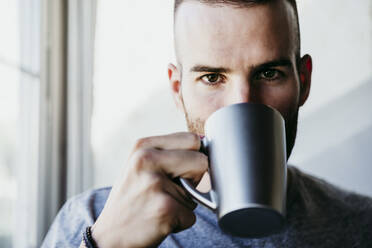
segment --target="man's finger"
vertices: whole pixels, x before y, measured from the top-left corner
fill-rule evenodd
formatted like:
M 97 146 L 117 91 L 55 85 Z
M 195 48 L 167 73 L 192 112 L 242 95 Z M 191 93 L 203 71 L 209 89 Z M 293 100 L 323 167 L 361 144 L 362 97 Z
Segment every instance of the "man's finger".
M 161 172 L 167 175 L 171 178 L 181 177 L 193 180 L 194 181 L 200 179 L 203 174 L 208 168 L 208 160 L 207 156 L 199 152 L 194 151 L 182 150 L 169 150 L 147 149 L 143 149 L 136 152 L 132 157 L 134 164 L 135 168 L 134 168 L 137 172 L 141 172 L 145 170 L 153 172 Z
M 180 150 L 199 150 L 201 144 L 200 137 L 196 134 L 191 133 L 187 132 L 178 132 L 180 133 L 168 134 L 170 135 L 156 136 L 143 138 L 138 140 L 134 148 L 134 151 L 141 149 L 155 148 L 159 149 Z
M 163 190 L 173 197 L 175 199 L 181 204 L 186 207 L 190 210 L 193 211 L 196 207 L 197 205 L 188 194 L 183 187 L 179 185 L 175 182 L 169 179 L 168 179 L 164 181 L 164 186 Z

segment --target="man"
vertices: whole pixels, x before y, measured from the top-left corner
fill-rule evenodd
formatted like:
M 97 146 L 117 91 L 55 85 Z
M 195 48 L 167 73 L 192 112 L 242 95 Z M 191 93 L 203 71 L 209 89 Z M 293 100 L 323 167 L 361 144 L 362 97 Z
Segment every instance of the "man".
M 325 182 L 307 175 L 292 167 L 288 170 L 289 177 L 286 224 L 281 232 L 261 239 L 238 238 L 222 233 L 217 224 L 217 216 L 202 206 L 197 206 L 173 179 L 180 176 L 189 179 L 202 190 L 208 190 L 210 186 L 207 173 L 208 161 L 206 156 L 199 152 L 200 138 L 204 133 L 203 125 L 208 116 L 221 107 L 243 102 L 263 103 L 277 109 L 284 117 L 286 124 L 288 158 L 294 145 L 296 133 L 298 110 L 306 101 L 310 91 L 312 63 L 310 55 L 300 56 L 300 39 L 296 4 L 294 0 L 175 0 L 175 33 L 177 65 L 170 64 L 168 70 L 171 88 L 177 107 L 185 113 L 189 133 L 179 133 L 142 139 L 137 142 L 121 176 L 112 189 L 107 188 L 85 193 L 67 202 L 57 217 L 44 242 L 43 247 L 85 247 L 81 234 L 87 226 L 91 226 L 91 238 L 100 248 L 113 247 L 320 247 L 372 247 L 372 199 L 343 191 Z

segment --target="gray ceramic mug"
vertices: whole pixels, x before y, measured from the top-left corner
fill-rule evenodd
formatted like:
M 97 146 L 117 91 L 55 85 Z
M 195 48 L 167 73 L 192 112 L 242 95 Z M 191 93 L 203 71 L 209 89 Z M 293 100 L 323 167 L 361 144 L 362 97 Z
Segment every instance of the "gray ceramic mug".
M 236 236 L 256 238 L 270 235 L 279 231 L 284 224 L 285 212 L 287 176 L 285 127 L 283 118 L 279 112 L 265 105 L 248 103 L 241 103 L 232 105 L 219 109 L 208 118 L 205 124 L 205 137 L 202 142 L 210 163 L 209 170 L 211 178 L 212 190 L 207 193 L 198 192 L 187 180 L 180 178 L 181 183 L 194 199 L 217 213 L 219 226 L 225 232 Z

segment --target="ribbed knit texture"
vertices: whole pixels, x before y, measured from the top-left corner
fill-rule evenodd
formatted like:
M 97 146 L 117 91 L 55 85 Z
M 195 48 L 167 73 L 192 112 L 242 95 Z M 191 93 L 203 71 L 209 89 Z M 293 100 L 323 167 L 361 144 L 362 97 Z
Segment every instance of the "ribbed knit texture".
M 261 248 L 284 247 L 299 247 L 303 248 L 310 247 L 325 248 L 332 247 L 359 247 L 372 248 L 372 199 L 340 189 L 324 181 L 304 173 L 291 166 L 289 170 L 291 179 L 287 194 L 287 208 L 286 225 L 280 233 L 268 237 L 257 239 L 248 239 L 232 237 L 223 233 L 218 227 L 216 215 L 201 205 L 196 208 L 197 221 L 191 228 L 180 233 L 169 235 L 160 246 L 161 248 L 176 247 L 194 248 L 201 247 L 244 247 Z M 81 234 L 87 225 L 92 225 L 101 212 L 110 192 L 111 188 L 103 188 L 84 193 L 69 200 L 60 211 L 49 231 L 41 247 L 79 247 L 81 240 Z

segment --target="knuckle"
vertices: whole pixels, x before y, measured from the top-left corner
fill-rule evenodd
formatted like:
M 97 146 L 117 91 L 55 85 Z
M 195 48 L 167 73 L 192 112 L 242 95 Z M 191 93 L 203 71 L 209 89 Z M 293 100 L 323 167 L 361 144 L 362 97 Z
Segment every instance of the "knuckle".
M 148 190 L 151 192 L 160 192 L 163 187 L 163 181 L 164 181 L 163 177 L 157 174 L 149 174 L 147 180 L 148 186 Z
M 162 236 L 166 236 L 171 233 L 172 233 L 172 232 L 174 228 L 173 226 L 175 225 L 171 223 L 165 223 L 161 225 L 160 230 L 159 230 Z
M 145 138 L 141 138 L 136 141 L 135 146 L 135 150 L 140 149 L 143 147 L 145 147 L 145 145 L 149 143 L 150 138 L 148 137 L 143 137 Z
M 208 157 L 205 155 L 201 153 L 197 153 L 196 162 L 194 163 L 198 166 L 195 169 L 195 173 L 199 173 L 197 174 L 204 172 L 208 170 L 209 164 Z
M 190 140 L 190 144 L 191 144 L 193 149 L 199 149 L 200 147 L 200 138 L 197 134 L 193 133 L 189 133 L 188 137 Z
M 209 161 L 207 156 L 203 154 L 201 154 L 203 158 L 202 160 L 202 164 L 203 168 L 202 166 L 203 171 L 207 171 L 209 167 Z
M 142 171 L 148 164 L 155 160 L 155 153 L 156 153 L 154 149 L 141 149 L 137 151 L 136 151 L 134 155 L 134 169 L 138 172 Z

